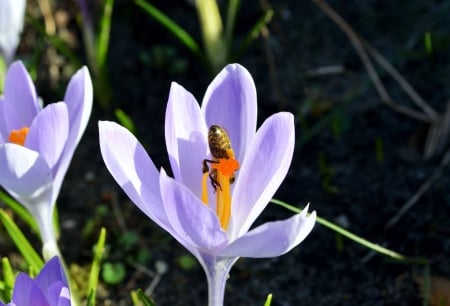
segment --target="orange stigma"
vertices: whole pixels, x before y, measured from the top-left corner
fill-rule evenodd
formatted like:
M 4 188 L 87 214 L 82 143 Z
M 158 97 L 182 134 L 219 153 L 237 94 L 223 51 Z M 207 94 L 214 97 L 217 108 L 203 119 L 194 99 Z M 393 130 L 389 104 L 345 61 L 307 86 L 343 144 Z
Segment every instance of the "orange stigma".
M 16 130 L 12 130 L 9 136 L 8 141 L 19 145 L 24 146 L 24 145 L 26 138 L 27 135 L 29 131 L 29 128 L 27 127 L 23 127 L 23 128 Z

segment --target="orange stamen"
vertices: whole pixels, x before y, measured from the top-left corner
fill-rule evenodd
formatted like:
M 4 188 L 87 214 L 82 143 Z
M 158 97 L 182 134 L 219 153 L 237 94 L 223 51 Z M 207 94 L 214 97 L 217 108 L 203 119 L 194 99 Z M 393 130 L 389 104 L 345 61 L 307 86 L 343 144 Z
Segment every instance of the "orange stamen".
M 209 174 L 208 172 L 204 172 L 202 178 L 202 193 L 201 198 L 203 203 L 208 206 L 208 191 L 207 187 Z
M 12 130 L 9 136 L 8 141 L 19 145 L 24 146 L 24 145 L 26 138 L 27 135 L 29 131 L 29 129 L 28 127 L 24 127 L 18 130 Z

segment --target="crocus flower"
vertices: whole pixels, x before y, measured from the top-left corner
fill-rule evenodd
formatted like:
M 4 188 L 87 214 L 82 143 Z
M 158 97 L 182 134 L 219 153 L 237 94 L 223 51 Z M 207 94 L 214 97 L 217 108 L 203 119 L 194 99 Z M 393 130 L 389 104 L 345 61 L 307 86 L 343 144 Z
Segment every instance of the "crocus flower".
M 62 182 L 76 147 L 85 129 L 91 112 L 93 99 L 92 84 L 87 68 L 83 67 L 73 76 L 68 85 L 63 102 L 52 103 L 43 108 L 39 104 L 34 85 L 23 64 L 18 60 L 10 66 L 6 76 L 3 96 L 0 96 L 0 185 L 19 202 L 29 210 L 36 220 L 39 226 L 44 247 L 44 257 L 48 259 L 57 253 L 53 248 L 57 249 L 52 224 L 52 214 L 55 202 L 58 196 Z
M 68 284 L 61 264 L 58 257 L 56 256 L 47 262 L 35 279 L 30 278 L 26 273 L 19 273 L 16 278 L 13 290 L 12 301 L 5 306 L 71 306 L 71 304 Z M 0 306 L 4 306 L 6 305 L 0 301 Z
M 166 144 L 174 178 L 169 177 L 163 169 L 159 171 L 136 138 L 124 128 L 112 122 L 100 121 L 99 129 L 101 152 L 106 166 L 116 181 L 135 204 L 149 217 L 168 232 L 197 258 L 206 272 L 209 288 L 209 306 L 223 306 L 225 284 L 229 270 L 239 257 L 266 258 L 282 255 L 300 243 L 311 231 L 315 223 L 315 211 L 307 217 L 307 209 L 283 221 L 269 222 L 251 229 L 253 223 L 267 205 L 286 175 L 292 159 L 295 141 L 293 116 L 289 113 L 281 112 L 270 116 L 256 132 L 256 90 L 252 77 L 245 68 L 237 64 L 232 64 L 225 67 L 210 84 L 200 107 L 194 97 L 180 85 L 172 83 L 166 112 L 165 127 Z M 207 140 L 210 126 L 220 126 L 220 133 L 226 132 L 231 145 L 227 147 L 227 141 L 216 142 L 224 151 L 211 154 L 210 144 L 218 139 Z
M 23 27 L 26 3 L 26 0 L 2 0 L 0 3 L 0 53 L 4 58 L 6 63 L 9 64 L 12 60 L 14 56 L 15 52 L 20 40 L 20 35 L 22 31 Z

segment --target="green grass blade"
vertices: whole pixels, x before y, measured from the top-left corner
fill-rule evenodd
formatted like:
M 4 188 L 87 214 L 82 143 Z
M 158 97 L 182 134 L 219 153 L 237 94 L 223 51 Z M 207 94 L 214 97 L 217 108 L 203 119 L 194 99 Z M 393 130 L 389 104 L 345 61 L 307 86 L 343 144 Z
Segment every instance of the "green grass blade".
M 142 302 L 144 306 L 156 306 L 156 304 L 146 296 L 144 292 L 140 289 L 138 289 L 136 293 L 139 300 L 140 301 Z
M 350 232 L 339 226 L 320 217 L 317 217 L 316 221 L 320 224 L 349 239 L 367 248 L 396 260 L 407 263 L 415 263 L 423 265 L 427 263 L 426 259 L 418 258 L 413 258 L 407 257 L 389 249 L 383 247 L 377 244 L 371 242 L 365 239 Z M 285 202 L 276 199 L 272 199 L 271 202 L 275 204 L 285 208 L 293 212 L 298 213 L 302 210 Z
M 105 247 L 106 235 L 106 229 L 102 228 L 100 232 L 99 238 L 95 246 L 93 260 L 89 277 L 89 281 L 87 290 L 88 302 L 88 306 L 95 306 L 95 301 L 96 289 L 98 285 L 98 280 L 100 272 L 101 262 L 102 261 Z
M 33 232 L 37 234 L 40 232 L 37 224 L 33 217 L 24 206 L 23 206 L 8 195 L 2 191 L 0 191 L 0 201 L 4 202 L 18 217 L 29 225 Z
M 99 34 L 97 40 L 97 64 L 99 68 L 99 72 L 103 70 L 105 65 L 109 46 L 110 35 L 111 29 L 111 23 L 114 1 L 115 0 L 106 0 L 104 4 L 103 12 L 100 24 L 100 29 Z
M 0 211 L 0 220 L 18 249 L 26 261 L 30 266 L 34 272 L 40 271 L 44 264 L 43 260 L 41 258 L 31 245 L 17 225 L 2 208 Z
M 272 301 L 272 294 L 268 294 L 267 298 L 264 304 L 264 306 L 270 306 Z
M 191 52 L 199 58 L 203 60 L 203 54 L 199 46 L 192 36 L 187 33 L 186 31 L 173 21 L 170 18 L 155 7 L 144 0 L 135 0 L 135 3 L 139 6 L 146 12 L 163 26 L 185 45 Z
M 10 264 L 9 260 L 5 256 L 2 260 L 3 280 L 4 288 L 2 288 L 2 297 L 4 301 L 10 301 L 12 297 L 12 292 L 14 284 L 15 279 L 15 275 Z
M 226 18 L 225 27 L 225 43 L 227 47 L 228 51 L 229 50 L 233 49 L 231 48 L 233 41 L 233 35 L 236 19 L 237 14 L 240 7 L 241 1 L 239 0 L 229 0 L 228 5 Z
M 225 42 L 224 37 L 222 20 L 216 0 L 203 0 L 195 2 L 196 9 L 202 32 L 203 42 L 211 72 L 214 74 L 218 73 L 226 64 L 229 58 L 229 51 Z
M 130 116 L 127 115 L 122 109 L 118 108 L 116 109 L 115 110 L 115 115 L 120 124 L 129 130 L 132 134 L 136 135 L 136 130 L 137 132 L 136 126 Z
M 268 9 L 264 14 L 264 15 L 259 18 L 254 25 L 247 34 L 244 39 L 234 57 L 236 58 L 240 58 L 245 51 L 252 42 L 258 37 L 260 33 L 262 28 L 268 24 L 271 20 L 274 14 L 274 10 Z
M 4 81 L 6 76 L 7 68 L 8 68 L 6 63 L 4 59 L 0 55 L 0 94 L 4 93 L 3 92 Z

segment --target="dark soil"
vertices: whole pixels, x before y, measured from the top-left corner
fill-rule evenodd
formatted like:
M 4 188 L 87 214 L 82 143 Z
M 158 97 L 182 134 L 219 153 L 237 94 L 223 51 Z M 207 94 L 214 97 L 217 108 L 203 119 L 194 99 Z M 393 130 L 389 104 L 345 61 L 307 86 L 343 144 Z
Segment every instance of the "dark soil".
M 311 1 L 286 1 L 271 2 L 275 13 L 266 39 L 258 37 L 239 60 L 253 75 L 258 90 L 259 122 L 280 110 L 292 111 L 296 117 L 296 149 L 290 172 L 275 197 L 299 207 L 309 204 L 322 218 L 340 224 L 353 233 L 409 257 L 428 259 L 430 275 L 450 278 L 450 170 L 448 166 L 439 167 L 449 145 L 444 137 L 440 148 L 429 158 L 424 158 L 423 149 L 429 125 L 395 111 L 382 102 L 355 50 L 340 29 Z M 88 129 L 76 153 L 62 190 L 58 204 L 62 225 L 61 248 L 69 263 L 88 266 L 92 256 L 91 247 L 103 225 L 108 231 L 108 250 L 104 261 L 125 264 L 126 275 L 119 285 L 103 284 L 98 296 L 99 305 L 131 305 L 130 291 L 140 288 L 144 290 L 155 280 L 151 295 L 157 305 L 207 305 L 206 279 L 200 266 L 184 267 L 182 263 L 188 252 L 134 207 L 107 172 L 99 155 L 97 120 L 116 120 L 109 112 L 95 107 Z M 423 305 L 418 282 L 426 271 L 424 266 L 416 263 L 402 263 L 386 256 L 377 254 L 317 223 L 310 236 L 296 249 L 282 257 L 262 260 L 240 259 L 231 271 L 225 298 L 225 305 L 263 305 L 267 294 L 273 293 L 273 306 L 303 305 Z M 180 83 L 200 100 L 211 78 L 206 69 L 159 25 L 128 0 L 115 0 L 109 59 L 109 75 L 113 90 L 113 106 L 123 109 L 136 124 L 138 138 L 145 144 L 155 164 L 169 169 L 164 140 L 164 114 L 171 80 Z M 433 109 L 443 115 L 449 100 L 450 6 L 446 1 L 408 1 L 405 5 L 392 1 L 352 1 L 335 0 L 328 2 L 401 73 Z M 151 1 L 198 38 L 200 33 L 194 9 L 185 1 Z M 262 8 L 268 1 L 261 0 L 261 6 L 254 1 L 244 1 L 237 22 L 237 43 L 243 39 L 242 35 L 262 13 Z M 402 105 L 418 109 L 382 67 L 375 67 L 393 99 Z M 80 34 L 75 22 L 76 7 L 72 4 L 58 4 L 60 13 L 68 13 L 67 29 L 75 42 L 72 48 L 83 57 Z M 49 57 L 39 65 L 41 78 L 37 86 L 45 98 L 60 97 L 52 87 L 48 68 L 52 61 Z M 386 225 L 436 171 L 440 171 L 425 191 L 394 225 L 386 229 Z M 261 221 L 288 217 L 292 213 L 271 203 L 261 217 Z M 340 66 L 342 72 L 312 77 L 310 71 L 328 65 Z M 153 274 L 137 266 L 137 262 L 154 272 L 156 264 L 164 263 L 169 268 L 157 283 Z M 433 51 L 427 54 L 423 41 L 426 32 L 432 33 Z M 18 49 L 30 58 L 33 42 L 27 41 Z M 2 245 L 2 255 L 13 253 L 14 249 L 7 245 L 8 253 Z M 26 27 L 25 38 L 35 32 L 32 28 Z

